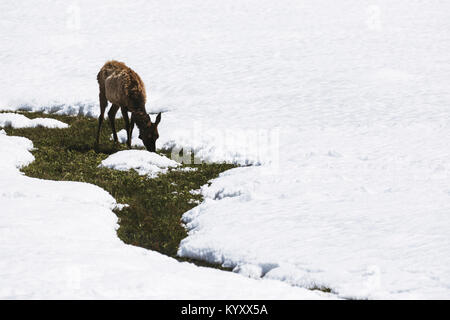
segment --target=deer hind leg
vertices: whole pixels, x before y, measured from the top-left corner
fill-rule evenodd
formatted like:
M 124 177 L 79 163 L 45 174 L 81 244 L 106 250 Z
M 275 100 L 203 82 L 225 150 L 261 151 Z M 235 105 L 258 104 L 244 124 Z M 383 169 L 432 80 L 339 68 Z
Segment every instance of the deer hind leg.
M 100 115 L 98 119 L 98 128 L 97 132 L 96 139 L 95 147 L 98 147 L 99 143 L 99 139 L 102 123 L 104 119 L 104 114 L 107 107 L 107 100 L 105 95 L 104 92 L 100 91 L 99 97 L 100 103 Z
M 125 127 L 127 134 L 127 144 L 128 148 L 131 148 L 131 140 L 130 123 L 128 115 L 128 112 L 126 108 L 125 107 L 121 107 L 121 110 L 123 118 L 125 123 Z
M 115 117 L 117 112 L 119 108 L 119 106 L 118 106 L 114 104 L 113 103 L 108 113 L 108 116 L 113 134 L 114 141 L 117 143 L 118 141 L 118 139 L 115 126 Z
M 133 113 L 131 114 L 130 129 L 130 141 L 132 137 L 132 134 L 134 128 L 135 122 L 134 116 L 133 118 Z

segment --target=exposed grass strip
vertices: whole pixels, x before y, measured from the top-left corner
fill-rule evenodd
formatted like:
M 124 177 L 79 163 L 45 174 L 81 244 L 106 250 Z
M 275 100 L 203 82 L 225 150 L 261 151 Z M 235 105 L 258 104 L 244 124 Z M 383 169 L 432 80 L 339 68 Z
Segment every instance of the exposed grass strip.
M 110 140 L 111 130 L 106 120 L 101 132 L 101 142 L 97 151 L 93 149 L 97 124 L 97 119 L 80 116 L 69 116 L 23 112 L 28 118 L 44 117 L 57 119 L 71 125 L 66 129 L 31 128 L 15 129 L 11 127 L 4 128 L 8 135 L 22 136 L 33 140 L 35 161 L 21 170 L 28 176 L 50 180 L 88 182 L 99 186 L 109 192 L 119 203 L 128 204 L 129 206 L 115 212 L 119 219 L 118 237 L 125 243 L 157 251 L 182 261 L 190 261 L 199 265 L 225 269 L 219 265 L 213 265 L 207 262 L 177 257 L 176 254 L 180 241 L 188 235 L 180 220 L 182 214 L 195 206 L 202 200 L 202 196 L 189 192 L 201 187 L 220 173 L 236 166 L 223 163 L 182 165 L 182 167 L 196 167 L 195 171 L 172 170 L 155 178 L 138 175 L 134 170 L 120 171 L 98 166 L 108 155 L 127 148 L 122 144 L 116 144 Z M 120 131 L 123 127 L 123 119 L 116 119 L 116 129 Z

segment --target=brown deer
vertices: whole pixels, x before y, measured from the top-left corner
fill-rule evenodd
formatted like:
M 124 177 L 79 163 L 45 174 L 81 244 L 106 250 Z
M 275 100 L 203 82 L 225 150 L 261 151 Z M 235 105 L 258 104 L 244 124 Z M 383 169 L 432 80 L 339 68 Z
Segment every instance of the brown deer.
M 115 116 L 120 107 L 124 121 L 127 134 L 127 146 L 131 149 L 131 141 L 134 124 L 136 124 L 139 130 L 139 137 L 143 142 L 148 151 L 155 152 L 156 148 L 156 141 L 159 137 L 158 130 L 158 125 L 161 119 L 161 113 L 158 114 L 153 124 L 145 109 L 146 95 L 144 84 L 138 74 L 121 62 L 112 60 L 105 63 L 97 75 L 97 79 L 100 91 L 99 95 L 101 114 L 100 112 L 96 141 L 96 146 L 98 148 L 100 131 L 108 101 L 112 103 L 108 116 L 113 134 L 114 141 L 117 143 L 118 139 L 115 127 Z M 131 112 L 131 124 L 128 116 L 128 112 Z

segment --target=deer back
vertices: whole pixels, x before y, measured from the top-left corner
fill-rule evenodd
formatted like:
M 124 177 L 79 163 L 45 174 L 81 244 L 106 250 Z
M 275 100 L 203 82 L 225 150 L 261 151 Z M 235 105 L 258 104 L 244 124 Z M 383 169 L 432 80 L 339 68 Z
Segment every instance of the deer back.
M 145 112 L 146 93 L 144 84 L 138 75 L 138 74 L 121 62 L 111 61 L 105 64 L 100 71 L 97 77 L 101 91 L 103 91 L 108 101 L 114 104 L 127 108 L 129 112 L 141 111 Z

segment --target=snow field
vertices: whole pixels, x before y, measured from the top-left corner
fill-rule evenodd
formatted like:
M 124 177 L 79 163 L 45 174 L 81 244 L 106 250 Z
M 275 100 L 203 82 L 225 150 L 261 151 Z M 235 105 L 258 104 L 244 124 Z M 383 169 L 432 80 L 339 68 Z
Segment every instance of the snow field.
M 2 218 L 0 222 L 0 299 L 240 299 L 311 299 L 334 298 L 330 295 L 299 288 L 295 288 L 278 281 L 258 281 L 245 278 L 235 274 L 214 269 L 198 267 L 189 263 L 182 263 L 156 252 L 124 244 L 116 235 L 117 218 L 111 209 L 119 206 L 111 196 L 101 188 L 87 183 L 50 181 L 26 177 L 18 169 L 35 159 L 29 151 L 34 147 L 31 141 L 21 137 L 7 136 L 4 131 L 0 131 L 0 213 Z
M 98 116 L 98 88 L 95 75 L 106 60 L 115 59 L 125 62 L 142 76 L 148 92 L 147 112 L 163 111 L 157 148 L 189 148 L 206 161 L 225 161 L 254 166 L 235 169 L 223 174 L 209 186 L 202 188 L 206 201 L 183 216 L 190 235 L 180 244 L 179 254 L 224 263 L 246 276 L 276 279 L 298 286 L 326 285 L 343 297 L 364 298 L 448 298 L 450 294 L 450 262 L 449 171 L 450 155 L 447 143 L 450 131 L 449 1 L 378 1 L 371 3 L 355 0 L 285 1 L 263 0 L 203 2 L 199 0 L 162 2 L 138 1 L 127 3 L 116 1 L 76 2 L 79 15 L 72 16 L 67 3 L 46 0 L 32 5 L 3 0 L 0 6 L 0 60 L 0 89 L 0 108 L 4 110 L 29 110 Z M 18 152 L 18 156 L 4 161 L 29 161 Z M 255 145 L 251 136 L 264 135 Z M 120 25 L 110 16 L 122 16 Z
M 14 128 L 33 128 L 37 127 L 56 128 L 67 128 L 68 125 L 60 121 L 54 119 L 42 118 L 29 119 L 25 116 L 20 114 L 12 113 L 0 113 L 0 127 L 5 127 L 10 126 Z

